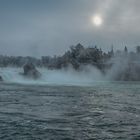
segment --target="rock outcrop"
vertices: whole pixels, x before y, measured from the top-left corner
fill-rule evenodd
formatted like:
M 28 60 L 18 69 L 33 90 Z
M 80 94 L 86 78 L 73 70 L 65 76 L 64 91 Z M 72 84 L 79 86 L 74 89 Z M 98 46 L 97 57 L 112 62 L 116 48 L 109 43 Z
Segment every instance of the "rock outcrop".
M 23 75 L 29 78 L 37 79 L 41 77 L 41 74 L 32 63 L 28 63 L 24 65 L 23 70 L 24 70 Z
M 1 75 L 0 78 L 0 82 L 4 80 L 3 79 Z

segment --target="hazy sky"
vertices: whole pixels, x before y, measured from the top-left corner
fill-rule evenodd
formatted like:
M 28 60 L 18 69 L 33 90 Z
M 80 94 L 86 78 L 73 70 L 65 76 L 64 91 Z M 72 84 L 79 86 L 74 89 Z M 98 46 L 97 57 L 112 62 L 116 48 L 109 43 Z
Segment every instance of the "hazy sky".
M 86 46 L 92 45 L 96 45 L 100 47 L 104 50 L 110 49 L 111 45 L 114 44 L 114 48 L 117 49 L 123 48 L 126 44 L 130 50 L 135 46 L 140 44 L 140 0 L 0 0 L 0 54 L 17 55 L 30 55 L 34 56 L 49 55 L 60 54 L 66 51 L 71 45 L 75 45 L 79 42 Z M 102 25 L 98 27 L 93 24 L 91 18 L 96 14 L 100 15 L 103 21 Z

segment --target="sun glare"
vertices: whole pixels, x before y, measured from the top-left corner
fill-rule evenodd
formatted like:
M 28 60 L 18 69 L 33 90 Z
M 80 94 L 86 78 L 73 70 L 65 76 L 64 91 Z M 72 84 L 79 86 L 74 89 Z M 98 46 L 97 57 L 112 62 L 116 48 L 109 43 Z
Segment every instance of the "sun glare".
M 98 15 L 96 15 L 92 17 L 92 21 L 95 26 L 101 26 L 103 22 L 102 17 Z

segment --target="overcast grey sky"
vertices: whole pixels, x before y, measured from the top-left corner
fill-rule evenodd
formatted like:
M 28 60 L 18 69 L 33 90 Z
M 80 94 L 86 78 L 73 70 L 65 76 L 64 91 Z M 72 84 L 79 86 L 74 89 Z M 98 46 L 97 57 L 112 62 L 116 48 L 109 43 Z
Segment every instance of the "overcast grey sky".
M 75 45 L 79 42 L 86 46 L 92 45 L 96 45 L 100 47 L 104 50 L 109 50 L 113 43 L 115 49 L 122 49 L 126 44 L 130 50 L 131 49 L 140 44 L 140 0 L 0 0 L 0 53 L 10 55 L 30 55 L 34 56 L 49 55 L 60 54 L 65 52 L 71 45 Z M 100 14 L 102 18 L 103 22 L 102 26 L 98 27 L 94 26 L 91 20 L 94 14 Z

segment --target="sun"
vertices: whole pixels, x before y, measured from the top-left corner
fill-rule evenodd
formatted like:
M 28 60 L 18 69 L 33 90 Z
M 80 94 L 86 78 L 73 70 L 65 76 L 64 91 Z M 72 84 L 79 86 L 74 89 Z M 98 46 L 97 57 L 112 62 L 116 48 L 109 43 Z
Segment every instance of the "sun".
M 101 26 L 103 22 L 103 20 L 101 16 L 99 15 L 94 15 L 92 18 L 92 23 L 96 26 Z

